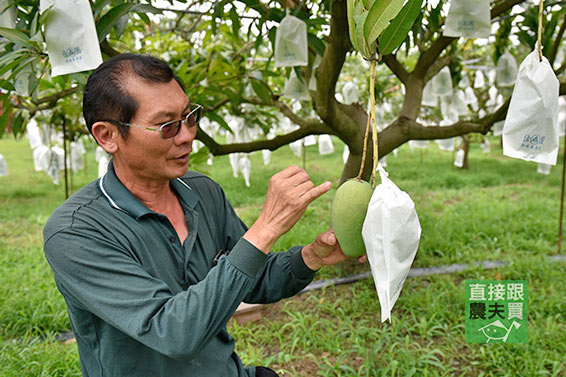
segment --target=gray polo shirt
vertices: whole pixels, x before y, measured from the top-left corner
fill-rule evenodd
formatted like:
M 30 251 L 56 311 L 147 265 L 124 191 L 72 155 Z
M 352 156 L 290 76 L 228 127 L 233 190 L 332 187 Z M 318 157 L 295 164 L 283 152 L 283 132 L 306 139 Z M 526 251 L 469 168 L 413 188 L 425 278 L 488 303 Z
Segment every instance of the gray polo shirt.
M 313 279 L 314 273 L 304 264 L 299 246 L 285 252 L 266 255 L 242 238 L 247 228 L 237 216 L 220 186 L 204 175 L 191 171 L 170 183 L 184 210 L 189 235 L 182 243 L 167 217 L 152 211 L 135 198 L 119 180 L 110 164 L 108 174 L 84 187 L 61 205 L 50 217 L 44 229 L 44 252 L 53 270 L 56 283 L 66 302 L 71 323 L 77 341 L 83 376 L 215 376 L 255 376 L 255 368 L 245 368 L 234 350 L 234 340 L 227 331 L 226 324 L 242 300 L 249 303 L 270 303 L 296 294 Z M 222 256 L 215 267 L 213 261 L 220 250 L 230 250 L 230 254 Z

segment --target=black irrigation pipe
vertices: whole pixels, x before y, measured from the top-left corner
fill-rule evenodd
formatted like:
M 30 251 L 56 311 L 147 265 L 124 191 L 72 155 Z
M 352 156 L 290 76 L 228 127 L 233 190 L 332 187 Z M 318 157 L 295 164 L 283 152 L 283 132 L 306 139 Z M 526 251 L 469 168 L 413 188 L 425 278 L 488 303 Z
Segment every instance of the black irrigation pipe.
M 420 268 L 412 268 L 407 276 L 424 276 L 455 273 L 478 267 L 485 269 L 492 269 L 508 265 L 510 262 L 498 261 L 485 261 L 472 264 L 459 264 L 443 265 L 438 267 Z M 346 277 L 315 281 L 310 284 L 298 293 L 303 293 L 324 288 L 330 286 L 334 286 L 352 283 L 372 277 L 370 270 L 365 272 L 351 275 Z M 55 336 L 56 340 L 60 342 L 69 341 L 74 339 L 74 335 L 71 331 L 59 333 Z M 550 262 L 566 261 L 566 254 L 547 257 Z
M 501 261 L 483 261 L 470 264 L 458 264 L 444 265 L 436 267 L 420 268 L 412 268 L 409 272 L 408 276 L 427 276 L 434 275 L 455 273 L 473 269 L 477 267 L 484 269 L 493 269 L 508 265 L 509 265 L 509 262 Z M 313 282 L 306 287 L 299 293 L 303 293 L 324 288 L 330 286 L 334 286 L 353 283 L 365 279 L 372 277 L 371 271 L 367 271 L 360 273 L 351 275 L 346 277 L 329 279 L 327 280 L 318 280 Z M 553 262 L 562 261 L 566 261 L 566 254 L 561 254 L 547 257 L 548 261 Z

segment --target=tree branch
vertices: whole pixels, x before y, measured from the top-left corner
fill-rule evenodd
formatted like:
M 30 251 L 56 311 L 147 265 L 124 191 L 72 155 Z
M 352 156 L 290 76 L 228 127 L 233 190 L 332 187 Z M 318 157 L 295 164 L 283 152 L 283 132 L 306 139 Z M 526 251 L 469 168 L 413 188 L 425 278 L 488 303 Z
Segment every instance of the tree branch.
M 497 110 L 476 121 L 460 121 L 448 126 L 425 126 L 407 117 L 401 116 L 379 133 L 379 143 L 380 157 L 385 156 L 399 146 L 410 140 L 428 140 L 441 139 L 460 136 L 470 133 L 479 133 L 486 134 L 496 122 L 504 120 L 507 114 L 511 98 L 504 103 Z M 560 82 L 559 93 L 560 96 L 566 95 L 566 81 Z
M 549 61 L 551 65 L 552 66 L 556 58 L 558 51 L 559 47 L 565 32 L 566 32 L 566 16 L 565 14 L 564 20 L 558 32 L 557 36 L 554 40 L 554 44 L 552 48 L 552 50 L 549 57 Z
M 421 54 L 413 71 L 416 76 L 424 79 L 427 73 L 428 68 L 436 61 L 442 52 L 454 41 L 459 38 L 440 36 L 437 40 L 434 41 L 428 49 Z M 491 8 L 491 18 L 492 20 L 509 10 L 515 5 L 525 1 L 526 0 L 506 0 Z
M 319 66 L 315 72 L 317 83 L 316 97 L 314 100 L 317 112 L 324 121 L 331 121 L 331 114 L 336 104 L 335 95 L 336 84 L 344 63 L 347 52 L 351 49 L 351 44 L 349 38 L 348 25 L 346 7 L 346 1 L 342 0 L 332 0 L 331 7 L 330 32 L 324 55 Z
M 213 112 L 217 110 L 225 104 L 230 102 L 230 99 L 224 99 L 209 107 L 204 108 L 203 111 L 204 112 Z
M 33 114 L 39 111 L 45 110 L 53 108 L 57 105 L 58 100 L 74 93 L 78 90 L 78 87 L 72 87 L 53 94 L 45 97 L 30 101 L 30 104 L 19 96 L 17 98 L 17 102 L 12 103 L 13 107 L 26 110 L 31 114 Z
M 273 99 L 271 103 L 266 103 L 257 97 L 252 97 L 250 98 L 242 98 L 242 101 L 248 103 L 255 105 L 266 106 L 273 106 L 278 108 L 280 112 L 301 128 L 324 128 L 329 130 L 329 132 L 322 132 L 325 133 L 335 133 L 322 122 L 314 118 L 303 118 L 297 115 L 283 102 L 278 99 Z
M 211 137 L 199 128 L 197 128 L 197 133 L 196 138 L 204 143 L 208 148 L 211 153 L 215 156 L 241 152 L 246 153 L 264 149 L 271 150 L 275 150 L 282 146 L 286 145 L 309 135 L 322 134 L 335 134 L 329 127 L 321 127 L 321 128 L 310 126 L 312 127 L 303 127 L 284 135 L 276 136 L 275 138 L 267 140 L 260 140 L 242 143 L 224 144 L 219 144 Z
M 112 57 L 120 54 L 120 52 L 113 48 L 105 38 L 100 44 L 100 47 L 102 52 L 110 57 Z
M 74 93 L 78 90 L 78 86 L 76 86 L 66 89 L 65 89 L 60 92 L 35 100 L 30 101 L 35 105 L 38 106 L 45 103 L 49 103 L 53 105 L 53 108 L 58 100 Z
M 401 63 L 397 60 L 396 56 L 392 54 L 382 56 L 383 61 L 386 65 L 402 83 L 406 85 L 410 77 L 409 73 Z

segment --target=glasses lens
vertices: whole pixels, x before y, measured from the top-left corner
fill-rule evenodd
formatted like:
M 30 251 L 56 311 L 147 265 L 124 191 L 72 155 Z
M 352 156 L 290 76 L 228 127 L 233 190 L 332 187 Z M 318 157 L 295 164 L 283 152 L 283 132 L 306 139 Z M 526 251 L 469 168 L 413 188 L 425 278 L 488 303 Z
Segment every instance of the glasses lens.
M 180 129 L 182 121 L 178 120 L 179 121 L 173 121 L 162 126 L 161 129 L 161 135 L 163 139 L 171 138 L 177 135 Z
M 199 106 L 189 113 L 186 119 L 188 127 L 191 128 L 195 127 L 198 123 L 200 119 L 201 109 L 200 105 L 196 105 Z

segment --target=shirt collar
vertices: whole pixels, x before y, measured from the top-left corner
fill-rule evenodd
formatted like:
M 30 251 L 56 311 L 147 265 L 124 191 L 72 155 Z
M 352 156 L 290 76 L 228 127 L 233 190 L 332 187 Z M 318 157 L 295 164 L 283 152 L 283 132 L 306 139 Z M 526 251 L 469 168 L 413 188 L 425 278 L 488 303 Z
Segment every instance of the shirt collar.
M 103 194 L 107 199 L 113 208 L 123 211 L 138 219 L 147 214 L 157 214 L 137 199 L 122 183 L 116 175 L 113 165 L 113 161 L 110 161 L 107 172 L 99 180 L 99 186 Z M 170 185 L 176 193 L 183 207 L 187 207 L 194 208 L 198 200 L 196 196 L 189 185 L 180 178 L 177 178 L 170 181 Z

